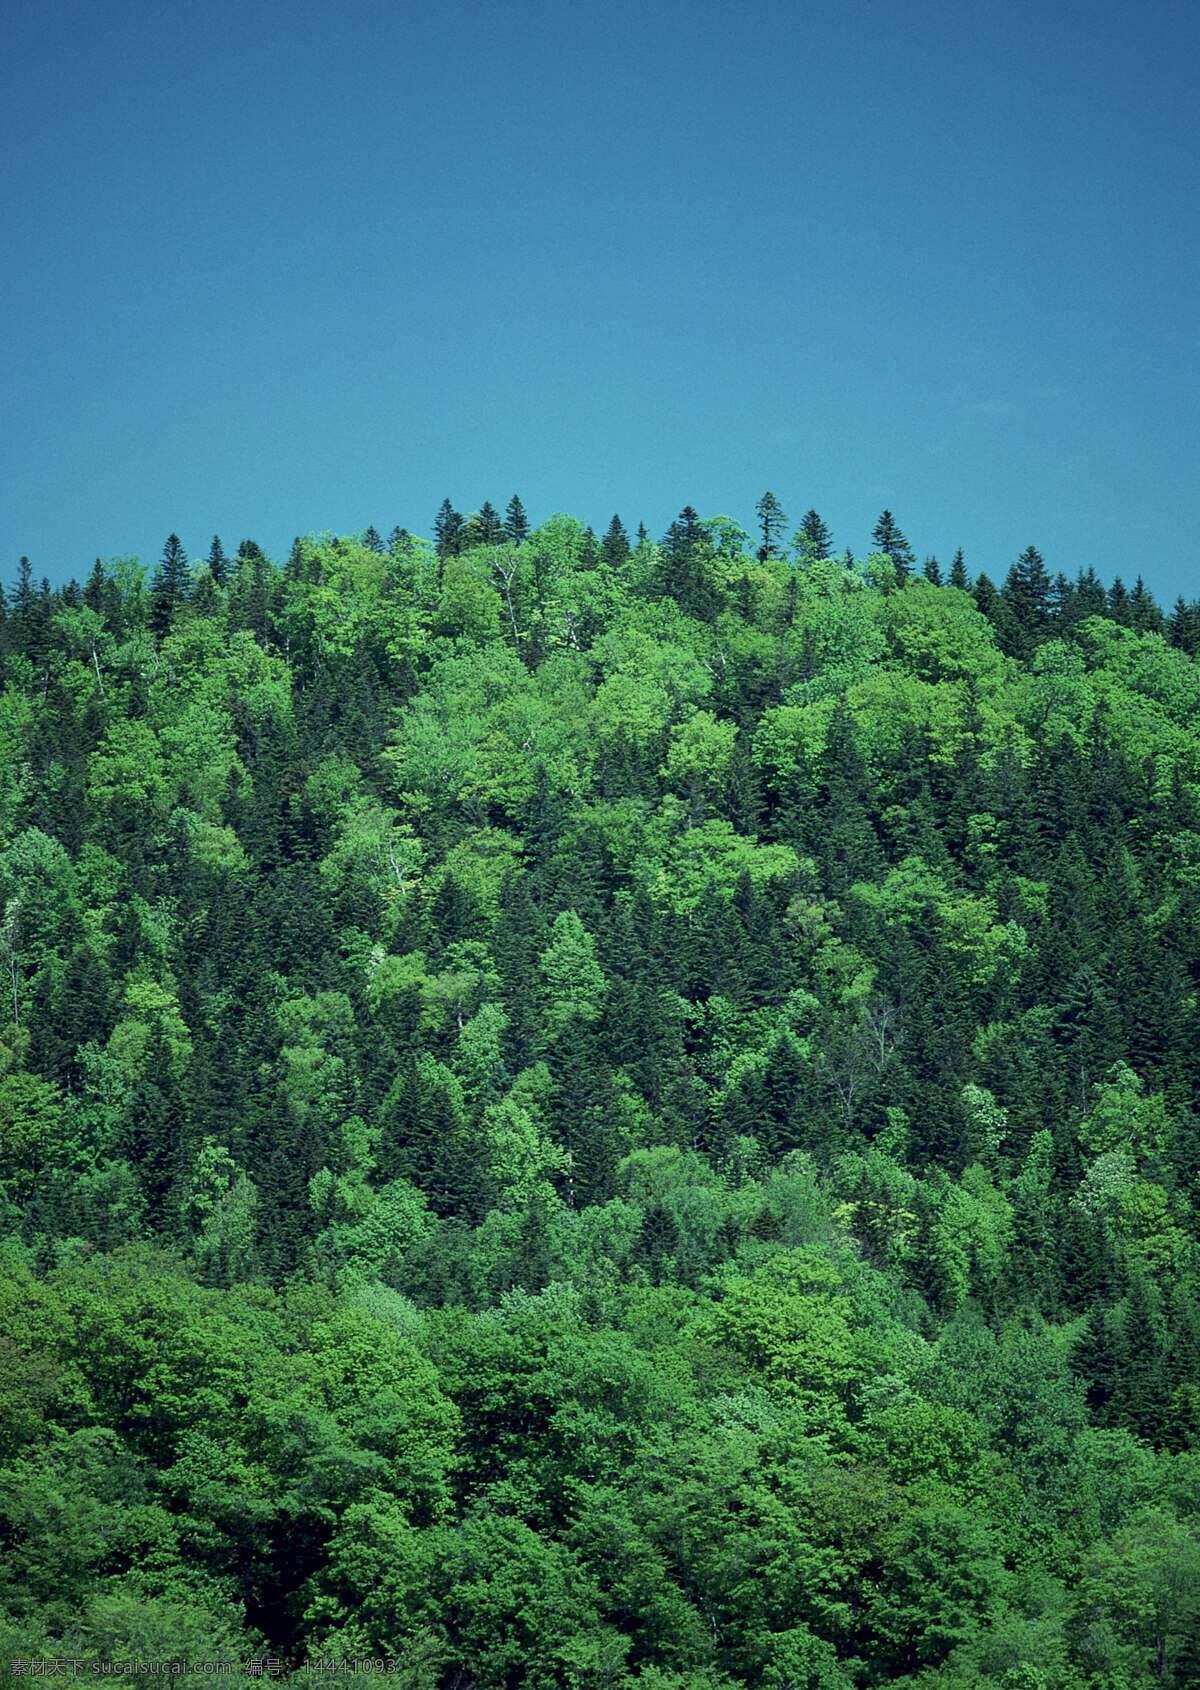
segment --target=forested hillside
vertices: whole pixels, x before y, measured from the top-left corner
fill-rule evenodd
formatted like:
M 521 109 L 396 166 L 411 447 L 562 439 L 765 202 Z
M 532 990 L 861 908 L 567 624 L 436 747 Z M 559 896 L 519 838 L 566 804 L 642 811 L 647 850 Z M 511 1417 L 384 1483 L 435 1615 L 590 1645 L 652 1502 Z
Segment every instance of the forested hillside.
M 252 543 L 190 563 L 174 535 L 155 570 L 123 557 L 54 592 L 23 561 L 0 620 L 0 1533 L 0 1673 L 46 1656 L 92 1664 L 139 1660 L 382 1660 L 410 1690 L 823 1690 L 902 1684 L 925 1690 L 1094 1690 L 1200 1682 L 1200 603 L 1162 613 L 1144 587 L 1051 577 L 1030 547 L 1000 584 L 916 558 L 886 511 L 865 562 L 839 555 L 815 511 L 796 532 L 768 494 L 754 535 L 686 509 L 659 543 L 556 516 L 532 530 L 520 505 L 438 514 L 436 545 L 396 532 L 298 541 L 281 568 Z

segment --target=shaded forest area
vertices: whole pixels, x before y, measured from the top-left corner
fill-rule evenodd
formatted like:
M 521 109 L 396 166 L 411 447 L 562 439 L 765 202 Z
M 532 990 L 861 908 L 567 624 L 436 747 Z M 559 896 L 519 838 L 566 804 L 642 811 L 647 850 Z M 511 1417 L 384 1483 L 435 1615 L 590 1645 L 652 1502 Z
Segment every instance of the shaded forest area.
M 298 540 L 282 568 L 251 542 L 192 564 L 173 535 L 156 570 L 119 557 L 55 592 L 24 561 L 0 616 L 0 1603 L 0 1672 L 47 1657 L 83 1662 L 272 1658 L 301 1679 L 312 1662 L 371 1656 L 410 1690 L 1084 1689 L 1200 1683 L 1200 602 L 1163 614 L 1144 587 L 1051 576 L 1031 546 L 1000 584 L 915 556 L 887 511 L 865 561 L 838 554 L 817 512 L 796 531 L 768 494 L 754 535 L 686 508 L 660 542 L 558 516 L 533 529 L 520 505 L 438 514 L 435 544 L 406 533 Z

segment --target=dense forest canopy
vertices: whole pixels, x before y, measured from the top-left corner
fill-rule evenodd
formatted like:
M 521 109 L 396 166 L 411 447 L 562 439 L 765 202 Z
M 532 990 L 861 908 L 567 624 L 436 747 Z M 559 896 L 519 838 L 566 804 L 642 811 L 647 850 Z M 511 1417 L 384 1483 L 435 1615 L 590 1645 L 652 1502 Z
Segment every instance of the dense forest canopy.
M 369 1656 L 414 1690 L 698 1690 L 703 1687 L 1073 1690 L 1200 1683 L 1200 602 L 1163 613 L 1142 584 L 1053 577 L 1030 546 L 1000 583 L 916 555 L 887 511 L 866 560 L 839 554 L 818 512 L 793 525 L 768 493 L 753 532 L 686 508 L 659 543 L 614 519 L 602 537 L 565 514 L 533 527 L 520 502 L 438 513 L 433 543 L 396 531 L 299 539 L 281 568 L 252 541 L 190 561 L 173 535 L 155 569 L 118 557 L 54 592 L 25 561 L 0 605 L 0 1601 L 0 1663 L 259 1660 L 284 1673 Z

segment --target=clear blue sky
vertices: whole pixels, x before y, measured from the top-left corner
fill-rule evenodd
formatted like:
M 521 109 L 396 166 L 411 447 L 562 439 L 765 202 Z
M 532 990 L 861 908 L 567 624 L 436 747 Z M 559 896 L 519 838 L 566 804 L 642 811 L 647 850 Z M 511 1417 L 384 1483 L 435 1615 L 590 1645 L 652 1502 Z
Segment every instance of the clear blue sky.
M 1001 577 L 1026 544 L 1037 544 L 1051 569 L 1144 578 L 1162 603 L 1200 596 L 1199 9 L 1193 0 L 729 0 L 505 0 L 9 0 L 0 20 L 0 430 L 0 577 L 9 584 L 21 553 L 56 584 L 119 552 L 154 561 L 172 529 L 192 555 L 249 536 L 281 558 L 296 533 L 404 526 L 426 534 L 445 495 L 462 511 L 520 494 L 533 521 L 564 509 L 602 529 L 614 511 L 659 536 L 684 503 L 752 525 L 755 500 L 770 488 L 796 525 L 810 506 L 860 555 L 881 508 L 890 507 L 919 556 L 964 548 L 968 568 Z

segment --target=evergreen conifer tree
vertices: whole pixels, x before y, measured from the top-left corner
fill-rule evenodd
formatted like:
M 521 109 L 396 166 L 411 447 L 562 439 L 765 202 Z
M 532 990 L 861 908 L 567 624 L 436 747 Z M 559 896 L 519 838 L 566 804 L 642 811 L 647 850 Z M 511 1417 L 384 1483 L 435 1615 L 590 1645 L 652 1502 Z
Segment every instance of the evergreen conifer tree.
M 479 512 L 479 531 L 482 544 L 493 545 L 501 543 L 505 537 L 504 525 L 498 513 L 489 501 L 485 501 Z
M 803 517 L 799 533 L 793 542 L 806 557 L 819 560 L 832 556 L 832 533 L 815 509 L 810 509 Z
M 1089 616 L 1105 614 L 1108 607 L 1108 599 L 1103 586 L 1097 577 L 1093 567 L 1090 565 L 1079 571 L 1074 586 L 1074 595 L 1078 609 L 1078 615 L 1081 620 Z
M 1162 613 L 1140 574 L 1130 595 L 1130 605 L 1134 627 L 1141 633 L 1147 632 L 1162 633 L 1164 625 L 1164 619 Z
M 189 577 L 187 556 L 177 535 L 171 533 L 165 545 L 161 560 L 156 569 L 151 592 L 151 627 L 160 638 L 170 630 L 188 596 Z
M 520 546 L 529 536 L 530 526 L 520 498 L 514 494 L 505 511 L 504 532 L 513 545 Z
M 252 632 L 261 644 L 267 644 L 271 630 L 271 593 L 269 561 L 255 540 L 245 539 L 240 542 L 236 556 L 237 572 L 233 588 L 232 625 Z
M 663 542 L 664 559 L 660 578 L 660 590 L 674 599 L 684 612 L 701 620 L 710 620 L 716 611 L 717 601 L 706 565 L 711 557 L 711 542 L 693 506 L 686 506 L 669 528 Z
M 285 577 L 290 584 L 296 583 L 302 578 L 304 561 L 304 548 L 300 536 L 294 536 L 292 544 L 284 570 Z
M 24 625 L 33 613 L 36 597 L 36 593 L 30 560 L 27 556 L 22 556 L 19 561 L 12 602 L 13 613 Z
M 627 534 L 619 516 L 614 514 L 601 545 L 601 556 L 606 565 L 611 569 L 619 569 L 632 554 Z
M 435 537 L 438 556 L 443 559 L 457 555 L 462 549 L 465 520 L 461 514 L 454 509 L 448 496 L 440 507 L 435 523 Z
M 96 613 L 102 615 L 104 610 L 104 600 L 105 574 L 101 560 L 97 558 L 84 586 L 84 604 Z
M 1119 1368 L 1119 1348 L 1102 1305 L 1095 1302 L 1073 1347 L 1070 1358 L 1071 1369 L 1084 1384 L 1089 1410 L 1095 1423 L 1102 1426 L 1108 1424 L 1110 1403 L 1116 1390 Z
M 662 543 L 668 554 L 674 557 L 680 554 L 688 547 L 694 544 L 702 537 L 703 531 L 700 526 L 698 514 L 690 505 L 684 507 L 679 516 L 669 527 Z
M 1002 608 L 999 594 L 994 584 L 986 573 L 981 572 L 971 590 L 977 606 L 983 615 L 994 625 L 998 626 L 1002 618 Z
M 762 538 L 758 553 L 760 563 L 783 555 L 783 550 L 779 543 L 779 538 L 787 521 L 787 517 L 775 496 L 769 491 L 763 494 L 755 507 Z
M 1120 577 L 1116 576 L 1107 595 L 1107 608 L 1109 616 L 1118 623 L 1124 626 L 1132 625 L 1133 615 L 1129 594 Z
M 222 588 L 227 584 L 229 569 L 229 561 L 224 552 L 219 536 L 214 535 L 207 559 L 207 567 L 217 588 Z
M 1134 1279 L 1125 1306 L 1122 1327 L 1121 1370 L 1116 1397 L 1119 1421 L 1149 1442 L 1156 1442 L 1166 1417 L 1169 1397 L 1169 1382 L 1157 1295 L 1143 1276 L 1139 1273 Z
M 1200 600 L 1188 605 L 1180 594 L 1175 603 L 1167 627 L 1167 636 L 1171 645 L 1191 655 L 1200 653 Z
M 904 577 L 911 573 L 916 564 L 915 556 L 909 543 L 899 528 L 890 510 L 884 509 L 872 533 L 872 539 L 875 551 L 888 555 L 896 566 L 900 576 Z
M 1061 570 L 1054 577 L 1050 585 L 1047 602 L 1047 607 L 1050 627 L 1055 637 L 1063 637 L 1070 627 L 1073 607 L 1073 588 Z
M 1038 643 L 1048 635 L 1050 627 L 1051 582 L 1041 555 L 1031 544 L 1011 566 L 1000 595 L 1007 649 L 1010 655 L 1028 659 Z
M 951 567 L 949 578 L 949 584 L 963 591 L 969 591 L 970 583 L 965 567 L 962 549 L 960 546 L 956 551 Z
M 486 501 L 480 509 L 471 513 L 463 527 L 461 549 L 465 551 L 481 545 L 501 544 L 506 537 L 504 526 L 498 514 L 490 502 Z

